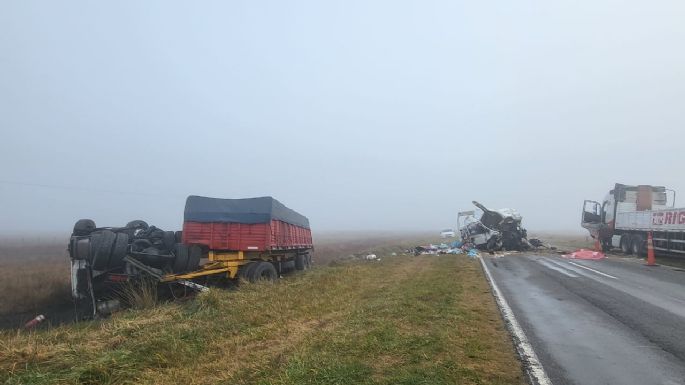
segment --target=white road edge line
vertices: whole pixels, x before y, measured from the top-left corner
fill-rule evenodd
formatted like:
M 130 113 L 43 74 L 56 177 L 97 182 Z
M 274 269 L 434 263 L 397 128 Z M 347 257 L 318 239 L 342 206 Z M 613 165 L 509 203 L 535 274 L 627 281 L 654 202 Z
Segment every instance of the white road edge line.
M 586 269 L 593 272 L 612 279 L 618 279 L 617 277 L 607 274 L 597 270 L 580 264 L 570 261 L 568 261 L 568 263 L 581 268 Z
M 530 380 L 531 384 L 538 385 L 552 385 L 551 381 L 547 375 L 532 346 L 529 342 L 523 330 L 516 319 L 512 310 L 505 298 L 501 293 L 490 272 L 483 258 L 479 257 L 481 265 L 484 271 L 507 327 L 513 337 L 514 343 L 521 360 L 524 364 L 525 370 Z

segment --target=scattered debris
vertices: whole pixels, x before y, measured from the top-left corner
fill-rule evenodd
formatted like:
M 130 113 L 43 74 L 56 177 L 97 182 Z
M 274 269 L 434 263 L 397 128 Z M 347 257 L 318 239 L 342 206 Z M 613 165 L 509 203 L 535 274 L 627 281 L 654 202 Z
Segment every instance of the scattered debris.
M 121 301 L 118 299 L 107 300 L 101 301 L 96 303 L 97 312 L 102 315 L 109 315 L 114 313 L 121 309 Z
M 25 329 L 31 329 L 33 328 L 45 320 L 47 318 L 42 314 L 37 316 L 31 320 L 27 322 L 24 326 Z
M 528 243 L 534 248 L 541 248 L 539 247 L 545 248 L 551 250 L 555 250 L 558 248 L 557 247 L 546 244 L 541 240 L 536 238 L 530 238 L 532 239 L 528 239 Z
M 596 260 L 605 258 L 607 256 L 602 252 L 595 251 L 584 249 L 580 249 L 576 251 L 569 254 L 563 254 L 562 257 L 567 258 L 575 259 Z

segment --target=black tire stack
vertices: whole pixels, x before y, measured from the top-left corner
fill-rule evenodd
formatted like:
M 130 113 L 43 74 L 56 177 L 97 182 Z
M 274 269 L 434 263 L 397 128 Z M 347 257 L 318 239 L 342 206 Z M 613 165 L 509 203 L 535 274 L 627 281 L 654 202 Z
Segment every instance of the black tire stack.
M 149 266 L 179 273 L 197 270 L 202 256 L 202 251 L 198 246 L 189 247 L 181 244 L 182 232 L 164 231 L 141 220 L 129 221 L 126 226 L 119 228 L 97 228 L 95 222 L 90 219 L 80 219 L 74 226 L 69 246 L 70 255 L 72 259 L 85 259 L 89 261 L 92 269 L 98 271 L 107 271 L 123 268 L 125 264 L 124 258 L 129 254 Z

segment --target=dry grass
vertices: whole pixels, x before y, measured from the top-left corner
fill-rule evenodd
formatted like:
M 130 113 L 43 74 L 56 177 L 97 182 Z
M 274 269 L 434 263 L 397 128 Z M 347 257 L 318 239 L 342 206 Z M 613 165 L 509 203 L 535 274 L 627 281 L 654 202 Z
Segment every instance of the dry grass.
M 162 305 L 152 309 L 123 311 L 107 321 L 85 323 L 26 334 L 5 332 L 0 335 L 0 382 L 8 384 L 225 384 L 524 384 L 520 366 L 477 261 L 460 256 L 384 257 L 382 262 L 355 262 L 317 269 L 270 284 L 245 285 L 238 291 L 212 290 L 191 303 Z
M 130 307 L 134 309 L 143 309 L 152 308 L 158 305 L 159 301 L 158 292 L 158 282 L 151 279 L 142 279 L 144 280 L 131 281 L 124 284 L 118 292 L 119 298 Z
M 393 252 L 400 253 L 409 248 L 430 242 L 440 242 L 435 233 L 423 233 L 419 232 L 405 233 L 386 233 L 378 232 L 374 233 L 364 232 L 331 232 L 329 233 L 315 234 L 315 250 L 314 257 L 317 265 L 326 265 L 332 261 L 349 259 L 372 253 L 379 255 L 391 254 Z
M 13 238 L 11 239 L 0 239 L 0 300 L 0 315 L 21 313 L 38 310 L 47 307 L 70 303 L 69 262 L 66 250 L 67 241 L 54 238 L 43 239 L 33 238 L 29 239 Z

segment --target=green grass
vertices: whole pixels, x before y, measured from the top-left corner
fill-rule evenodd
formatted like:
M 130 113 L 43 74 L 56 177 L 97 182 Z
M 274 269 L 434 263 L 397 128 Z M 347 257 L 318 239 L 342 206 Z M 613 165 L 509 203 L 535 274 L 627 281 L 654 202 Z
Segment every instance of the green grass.
M 189 303 L 165 305 L 146 310 L 131 310 L 117 314 L 109 320 L 85 323 L 26 334 L 5 332 L 0 335 L 0 382 L 10 384 L 416 384 L 523 384 L 521 369 L 477 261 L 460 256 L 384 257 L 382 262 L 358 262 L 317 269 L 290 277 L 275 284 L 250 284 L 231 292 L 214 289 Z

